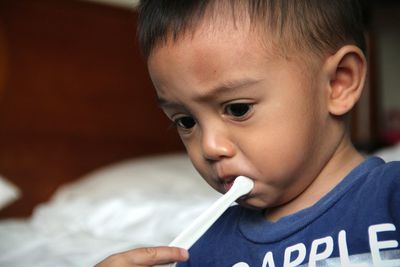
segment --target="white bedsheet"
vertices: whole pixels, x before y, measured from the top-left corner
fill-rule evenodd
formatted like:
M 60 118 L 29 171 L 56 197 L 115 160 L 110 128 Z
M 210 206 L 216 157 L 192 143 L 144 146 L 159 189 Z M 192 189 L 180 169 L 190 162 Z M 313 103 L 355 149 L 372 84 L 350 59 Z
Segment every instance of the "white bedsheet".
M 39 206 L 29 220 L 5 220 L 0 223 L 0 266 L 23 267 L 27 266 L 54 267 L 92 266 L 110 254 L 136 247 L 154 245 L 166 245 L 187 225 L 220 196 L 203 181 L 195 171 L 185 154 L 174 154 L 136 160 L 131 160 L 103 168 L 86 176 L 74 183 L 60 188 L 49 202 Z

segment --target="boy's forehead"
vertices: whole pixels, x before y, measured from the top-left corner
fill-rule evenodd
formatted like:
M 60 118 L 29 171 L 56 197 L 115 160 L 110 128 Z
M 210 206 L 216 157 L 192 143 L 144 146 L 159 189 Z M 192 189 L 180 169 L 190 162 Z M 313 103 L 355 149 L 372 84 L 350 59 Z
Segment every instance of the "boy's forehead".
M 266 46 L 261 39 L 258 34 L 251 30 L 247 22 L 236 26 L 233 21 L 229 22 L 221 20 L 209 24 L 206 20 L 197 26 L 195 30 L 191 32 L 187 32 L 175 39 L 171 38 L 155 47 L 149 57 L 148 61 L 151 71 L 151 65 L 169 65 L 168 60 L 172 64 L 185 68 L 191 67 L 198 68 L 193 71 L 199 73 L 207 71 L 204 67 L 207 66 L 211 72 L 219 68 L 219 65 L 237 64 L 237 58 L 249 57 L 256 51 L 260 57 L 267 57 L 272 54 L 271 49 Z M 221 52 L 226 50 L 234 50 L 235 54 L 232 58 L 222 57 Z M 188 67 L 187 62 L 193 63 Z M 182 64 L 178 63 L 182 60 Z
M 218 75 L 222 75 L 219 71 L 224 65 L 228 66 L 235 63 L 236 57 L 227 58 L 219 51 L 235 49 L 237 57 L 249 52 L 249 47 L 244 44 L 239 45 L 248 39 L 241 33 L 237 32 L 230 34 L 225 28 L 223 32 L 218 32 L 213 29 L 212 31 L 199 31 L 192 35 L 182 36 L 176 40 L 170 40 L 166 43 L 155 48 L 148 60 L 149 70 L 157 89 L 162 89 L 161 84 L 165 85 L 170 84 L 175 80 L 168 76 L 164 78 L 163 74 L 168 73 L 174 75 L 171 71 L 173 69 L 175 73 L 185 73 L 189 71 L 196 74 L 196 82 L 202 83 L 213 78 Z M 189 77 L 178 77 L 183 80 Z
M 164 41 L 159 41 L 154 47 L 148 58 L 150 63 L 152 58 L 159 53 L 160 50 L 167 50 L 170 55 L 174 57 L 181 57 L 187 55 L 187 51 L 192 51 L 193 59 L 200 61 L 204 61 L 214 52 L 221 48 L 231 49 L 234 44 L 237 52 L 243 53 L 251 53 L 255 47 L 262 47 L 265 53 L 259 56 L 271 56 L 276 52 L 272 44 L 272 39 L 266 30 L 262 33 L 251 25 L 250 19 L 242 16 L 237 18 L 229 14 L 223 14 L 217 17 L 213 16 L 206 16 L 193 27 L 182 32 L 176 36 L 169 35 Z
M 273 42 L 274 37 L 270 30 L 261 19 L 255 19 L 250 17 L 249 9 L 248 5 L 239 2 L 233 5 L 230 1 L 215 1 L 212 5 L 207 8 L 200 18 L 196 18 L 189 23 L 182 26 L 177 32 L 167 28 L 164 38 L 156 39 L 155 44 L 150 52 L 150 56 L 158 48 L 166 46 L 173 46 L 181 41 L 196 40 L 196 43 L 201 37 L 204 41 L 208 39 L 212 42 L 214 37 L 220 39 L 219 43 L 228 42 L 226 43 L 238 41 L 238 38 L 252 38 L 254 42 L 262 42 L 262 44 L 268 43 L 269 47 Z

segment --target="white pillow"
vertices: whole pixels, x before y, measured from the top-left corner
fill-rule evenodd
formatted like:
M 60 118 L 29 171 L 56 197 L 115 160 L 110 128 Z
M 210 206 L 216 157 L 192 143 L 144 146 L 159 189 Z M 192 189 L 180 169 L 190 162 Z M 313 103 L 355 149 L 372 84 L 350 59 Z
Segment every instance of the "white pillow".
M 20 196 L 20 191 L 16 186 L 0 175 L 0 209 L 1 209 L 12 203 L 13 201 L 17 200 Z
M 155 156 L 146 158 L 129 160 L 101 168 L 83 177 L 74 183 L 61 187 L 55 194 L 51 201 L 38 207 L 33 214 L 33 225 L 52 235 L 61 233 L 86 232 L 101 238 L 132 241 L 132 246 L 168 244 L 176 235 L 204 210 L 212 204 L 220 195 L 207 185 L 195 170 L 187 156 L 183 153 Z
M 400 143 L 397 144 L 393 146 L 384 148 L 379 150 L 374 153 L 374 155 L 378 156 L 385 160 L 386 162 L 395 161 L 399 161 L 400 159 Z

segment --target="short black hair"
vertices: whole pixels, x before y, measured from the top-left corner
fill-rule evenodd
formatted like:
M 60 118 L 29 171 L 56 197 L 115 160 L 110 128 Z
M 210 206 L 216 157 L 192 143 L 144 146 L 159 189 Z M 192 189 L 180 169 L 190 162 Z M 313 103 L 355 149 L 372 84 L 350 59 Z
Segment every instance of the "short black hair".
M 279 45 L 297 49 L 302 48 L 316 54 L 335 53 L 341 46 L 352 43 L 365 52 L 366 48 L 365 34 L 366 30 L 366 0 L 141 0 L 138 9 L 139 13 L 138 32 L 139 44 L 145 57 L 149 56 L 155 47 L 172 38 L 174 40 L 183 35 L 188 31 L 195 32 L 197 24 L 203 20 L 207 12 L 229 7 L 233 14 L 239 10 L 248 12 L 251 22 L 258 27 L 262 26 L 280 40 Z

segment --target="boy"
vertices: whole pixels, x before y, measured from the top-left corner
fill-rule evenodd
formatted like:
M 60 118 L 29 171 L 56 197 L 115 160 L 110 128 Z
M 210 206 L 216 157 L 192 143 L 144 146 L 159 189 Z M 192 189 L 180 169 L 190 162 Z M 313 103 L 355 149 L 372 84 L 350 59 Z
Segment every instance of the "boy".
M 237 175 L 249 176 L 256 185 L 248 195 L 238 201 L 240 205 L 231 207 L 190 250 L 190 259 L 186 251 L 166 247 L 137 249 L 109 257 L 98 266 L 147 266 L 177 261 L 186 261 L 178 266 L 221 267 L 274 266 L 400 266 L 400 163 L 386 163 L 375 157 L 364 159 L 351 144 L 347 126 L 348 114 L 359 98 L 363 88 L 366 72 L 364 29 L 361 3 L 356 0 L 325 0 L 193 1 L 147 1 L 141 2 L 139 34 L 141 44 L 148 63 L 149 72 L 155 86 L 161 108 L 175 124 L 194 166 L 212 187 L 222 193 L 228 191 Z

